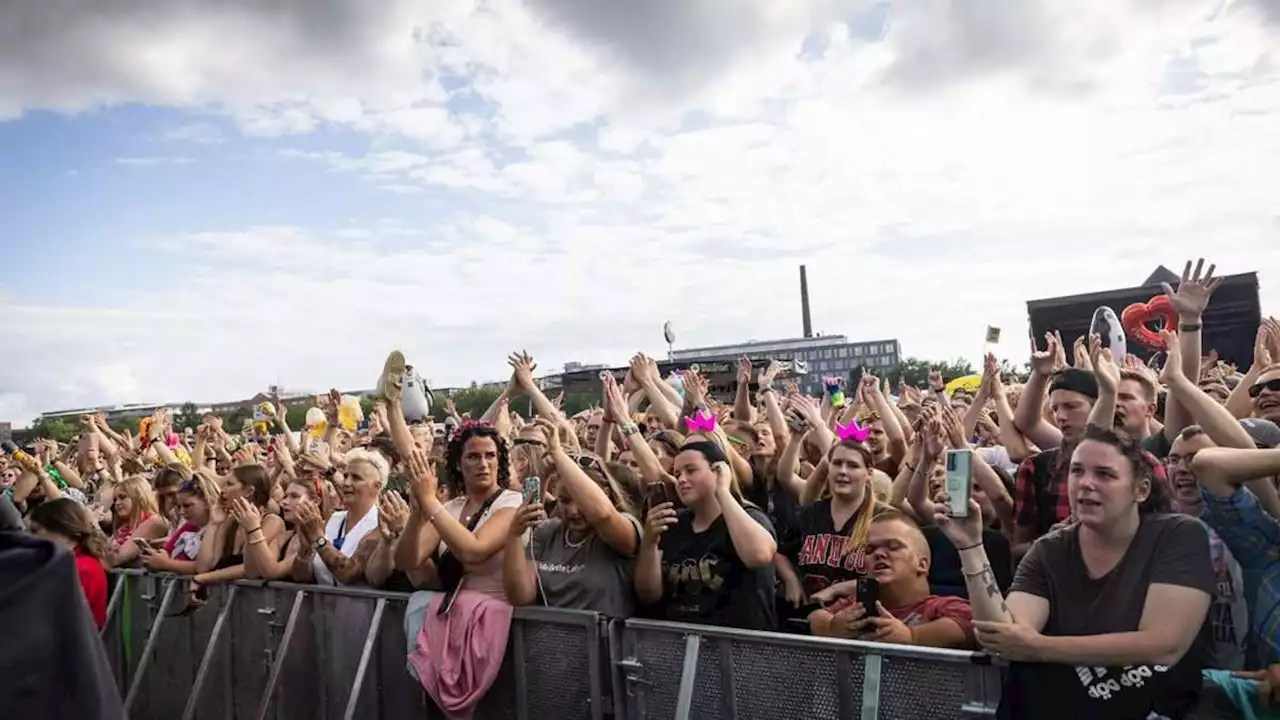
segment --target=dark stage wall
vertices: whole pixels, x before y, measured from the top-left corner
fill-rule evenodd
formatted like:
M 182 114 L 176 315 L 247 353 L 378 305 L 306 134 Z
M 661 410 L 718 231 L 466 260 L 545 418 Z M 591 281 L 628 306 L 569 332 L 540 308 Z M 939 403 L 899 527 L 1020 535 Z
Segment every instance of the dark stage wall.
M 1261 319 L 1256 272 L 1226 277 L 1212 297 L 1204 319 L 1204 353 L 1214 348 L 1224 360 L 1235 363 L 1243 372 L 1252 362 L 1253 344 Z M 1159 283 L 1144 286 L 1076 296 L 1030 301 L 1027 305 L 1031 329 L 1043 349 L 1043 334 L 1054 329 L 1059 330 L 1068 351 L 1076 338 L 1087 334 L 1095 308 L 1104 305 L 1111 307 L 1118 317 L 1128 305 L 1139 302 L 1145 303 L 1163 292 Z M 1146 359 L 1151 353 L 1138 345 L 1132 338 L 1127 338 L 1129 350 Z

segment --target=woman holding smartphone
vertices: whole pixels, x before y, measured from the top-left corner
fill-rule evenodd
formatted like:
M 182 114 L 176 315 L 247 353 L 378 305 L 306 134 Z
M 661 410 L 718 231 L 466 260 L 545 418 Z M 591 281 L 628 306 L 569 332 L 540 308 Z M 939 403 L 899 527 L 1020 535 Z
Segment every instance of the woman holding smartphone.
M 513 605 L 532 604 L 540 597 L 547 606 L 597 611 L 609 617 L 631 617 L 633 609 L 632 582 L 635 556 L 641 539 L 641 525 L 632 513 L 629 501 L 600 458 L 589 454 L 570 455 L 564 448 L 554 427 L 545 420 L 538 420 L 548 439 L 547 455 L 556 477 L 525 485 L 524 501 L 509 532 L 504 558 L 503 577 L 507 595 Z M 547 520 L 541 496 L 541 483 L 553 479 L 558 490 L 555 516 Z M 629 437 L 638 437 L 635 423 L 622 424 L 622 432 Z M 532 530 L 526 553 L 523 539 L 527 530 Z M 611 377 L 606 380 L 606 394 L 610 386 Z

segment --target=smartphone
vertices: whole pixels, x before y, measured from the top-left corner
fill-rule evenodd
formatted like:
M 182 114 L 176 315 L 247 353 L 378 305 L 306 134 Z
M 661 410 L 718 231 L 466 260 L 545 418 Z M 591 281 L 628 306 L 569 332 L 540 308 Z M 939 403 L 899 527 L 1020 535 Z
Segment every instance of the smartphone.
M 803 433 L 807 427 L 807 422 L 804 417 L 796 413 L 790 413 L 787 417 L 787 423 L 792 433 Z
M 133 542 L 138 545 L 140 551 L 144 554 L 149 554 L 155 551 L 156 548 L 151 544 L 151 541 L 140 538 L 132 538 Z
M 665 482 L 660 481 L 648 485 L 645 490 L 645 511 L 646 515 L 653 508 L 664 503 L 672 502 L 669 494 L 669 490 Z
M 542 498 L 542 488 L 540 476 L 530 476 L 523 480 L 522 488 L 523 504 L 528 505 L 537 502 L 541 502 Z
M 867 616 L 879 615 L 877 607 L 879 595 L 879 582 L 875 578 L 869 577 L 858 578 L 856 591 L 858 602 L 864 609 Z
M 973 451 L 970 449 L 948 450 L 946 457 L 946 468 L 945 491 L 948 497 L 952 517 L 966 518 L 969 514 L 969 500 L 971 495 L 972 479 L 972 459 Z

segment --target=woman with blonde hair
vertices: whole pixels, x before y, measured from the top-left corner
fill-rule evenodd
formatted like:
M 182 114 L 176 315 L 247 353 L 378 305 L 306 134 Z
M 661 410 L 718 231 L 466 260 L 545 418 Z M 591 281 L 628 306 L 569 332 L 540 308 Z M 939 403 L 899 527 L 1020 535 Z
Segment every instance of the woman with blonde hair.
M 168 539 L 163 548 L 157 549 L 150 546 L 140 546 L 144 566 L 149 570 L 171 572 L 181 574 L 194 574 L 196 570 L 196 561 L 203 538 L 205 527 L 209 524 L 213 510 L 219 501 L 219 487 L 208 470 L 198 470 L 179 486 L 175 502 L 180 514 L 181 523 Z
M 167 537 L 169 529 L 168 523 L 160 513 L 155 495 L 146 477 L 135 475 L 127 478 L 116 486 L 113 493 L 111 535 L 108 545 L 107 560 L 111 567 L 136 565 L 141 554 L 140 545 Z

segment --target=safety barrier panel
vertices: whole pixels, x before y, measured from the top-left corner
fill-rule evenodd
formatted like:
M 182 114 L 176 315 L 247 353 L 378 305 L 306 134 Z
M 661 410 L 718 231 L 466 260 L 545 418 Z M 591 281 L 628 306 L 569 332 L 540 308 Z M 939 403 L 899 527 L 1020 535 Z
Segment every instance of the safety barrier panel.
M 962 718 L 994 715 L 1000 699 L 1000 672 L 985 655 L 969 652 L 898 646 L 794 635 L 630 619 L 611 628 L 611 646 L 628 703 L 627 717 L 726 720 L 738 718 L 804 718 L 817 720 L 851 718 Z
M 207 600 L 199 609 L 184 614 L 189 578 L 130 570 L 115 572 L 107 625 L 102 633 L 131 719 L 233 720 L 432 717 L 428 696 L 406 670 L 407 646 L 402 623 L 408 595 L 353 588 L 246 581 L 210 586 Z M 531 717 L 600 719 L 609 714 L 605 619 L 591 612 L 532 607 L 516 609 L 505 659 L 497 680 L 478 708 L 477 718 L 523 720 Z
M 684 720 L 876 718 L 968 718 L 994 715 L 1000 699 L 1000 671 L 984 654 L 641 620 L 611 621 L 591 612 L 535 607 L 516 608 L 502 670 L 475 714 L 481 720 L 575 719 Z M 210 586 L 206 603 L 186 612 L 189 577 L 115 569 L 104 639 L 129 716 L 135 720 L 265 720 L 439 717 L 419 683 L 408 674 L 403 619 L 408 595 L 364 589 L 249 581 Z M 1237 717 L 1220 693 L 1205 694 L 1197 719 Z

